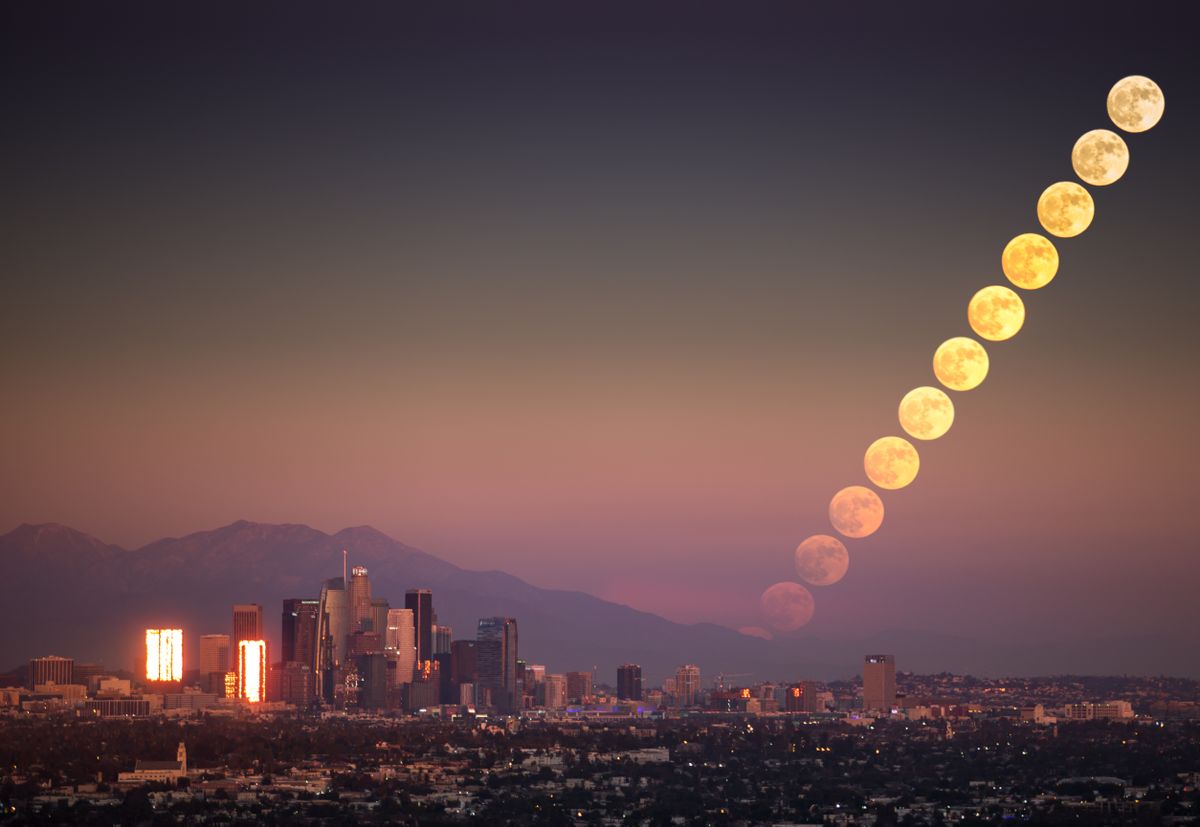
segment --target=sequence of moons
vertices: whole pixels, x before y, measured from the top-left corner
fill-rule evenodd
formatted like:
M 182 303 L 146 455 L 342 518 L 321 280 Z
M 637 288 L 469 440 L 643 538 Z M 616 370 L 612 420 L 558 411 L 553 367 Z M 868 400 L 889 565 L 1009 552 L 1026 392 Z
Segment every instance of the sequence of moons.
M 1057 182 L 1046 188 L 1038 199 L 1037 206 L 1037 215 L 1042 226 L 1051 234 L 1063 238 L 1077 237 L 1090 226 L 1094 216 L 1094 203 L 1089 193 L 1079 184 L 1072 182 Z
M 815 586 L 828 586 L 840 581 L 848 570 L 849 556 L 845 545 L 838 539 L 829 535 L 819 534 L 805 539 L 795 550 L 795 564 L 797 572 L 801 579 Z
M 1147 131 L 1158 123 L 1164 112 L 1165 100 L 1162 90 L 1155 82 L 1145 76 L 1129 76 L 1117 82 L 1110 91 L 1107 100 L 1107 111 L 1113 123 L 1126 132 L 1136 133 Z
M 1089 184 L 1097 186 L 1106 186 L 1112 184 L 1123 176 L 1129 166 L 1129 150 L 1123 139 L 1114 132 L 1104 129 L 1096 129 L 1088 132 L 1081 136 L 1072 149 L 1071 158 L 1073 168 L 1080 179 Z
M 1008 287 L 993 285 L 981 289 L 970 300 L 968 308 L 968 320 L 975 333 L 988 341 L 1002 341 L 1012 338 L 1021 328 L 1025 320 L 1025 306 L 1019 295 Z
M 1036 233 L 1024 233 L 1013 238 L 1005 247 L 1002 253 L 1002 268 L 1005 275 L 1012 284 L 1027 290 L 1038 289 L 1047 285 L 1056 275 L 1059 264 L 1058 251 L 1050 240 Z
M 800 584 L 786 581 L 773 584 L 761 594 L 760 602 L 764 617 L 771 626 L 780 631 L 792 631 L 805 625 L 811 620 L 815 610 L 815 604 L 811 593 Z
M 989 369 L 989 357 L 981 344 L 967 337 L 956 337 L 943 342 L 934 353 L 933 367 L 936 378 L 945 386 L 955 391 L 965 391 L 973 389 L 982 383 L 986 377 Z
M 919 456 L 914 446 L 902 437 L 888 436 L 876 440 L 867 449 L 864 459 L 864 467 L 867 477 L 875 484 L 884 489 L 893 490 L 905 487 L 914 481 L 919 471 Z
M 899 408 L 899 420 L 903 430 L 916 439 L 929 440 L 937 439 L 947 433 L 954 421 L 954 406 L 949 396 L 942 390 L 928 386 L 921 386 L 910 391 L 902 398 Z
M 871 535 L 881 526 L 884 515 L 884 506 L 878 495 L 872 490 L 864 486 L 849 486 L 837 492 L 832 499 L 829 508 L 829 517 L 832 525 L 841 535 L 852 538 L 862 538 Z

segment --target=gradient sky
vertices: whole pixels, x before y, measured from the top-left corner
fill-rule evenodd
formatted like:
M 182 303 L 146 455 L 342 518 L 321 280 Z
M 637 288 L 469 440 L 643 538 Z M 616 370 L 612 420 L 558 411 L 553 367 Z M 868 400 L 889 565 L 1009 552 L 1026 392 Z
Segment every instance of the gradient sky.
M 540 585 L 576 588 L 684 621 L 756 624 L 760 590 L 792 575 L 791 549 L 808 534 L 829 531 L 825 508 L 838 487 L 863 482 L 862 453 L 874 438 L 896 432 L 899 397 L 933 378 L 929 359 L 943 338 L 968 334 L 966 302 L 978 287 L 1001 282 L 1000 251 L 1011 236 L 1038 229 L 1033 205 L 1045 185 L 1072 178 L 1069 150 L 1083 131 L 1110 126 L 1103 104 L 1110 85 L 1127 74 L 1148 74 L 1165 89 L 1166 117 L 1153 131 L 1129 137 L 1131 168 L 1115 186 L 1093 189 L 1097 219 L 1082 237 L 1057 243 L 1063 266 L 1051 286 L 1025 295 L 1029 319 L 1015 340 L 989 346 L 993 370 L 981 388 L 954 396 L 959 418 L 946 438 L 921 446 L 922 472 L 911 488 L 885 495 L 888 517 L 875 537 L 850 543 L 850 574 L 816 594 L 816 618 L 800 635 L 859 636 L 892 629 L 931 629 L 1003 641 L 1140 638 L 1169 655 L 1196 630 L 1200 292 L 1196 250 L 1200 74 L 1185 5 L 1108 14 L 1091 5 L 1009 3 L 903 6 L 791 3 L 729 4 L 722 10 L 693 4 L 638 6 L 443 5 L 436 12 L 368 5 L 335 15 L 284 3 L 275 17 L 217 8 L 4 7 L 0 336 L 0 528 L 56 520 L 128 547 L 245 518 L 334 529 L 366 523 L 462 566 L 503 569 Z

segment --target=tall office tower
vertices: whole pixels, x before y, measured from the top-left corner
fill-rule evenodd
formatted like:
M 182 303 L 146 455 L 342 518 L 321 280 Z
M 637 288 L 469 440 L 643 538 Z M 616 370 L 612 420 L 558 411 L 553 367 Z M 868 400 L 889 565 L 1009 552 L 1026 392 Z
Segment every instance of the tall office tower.
M 371 602 L 371 626 L 370 630 L 379 634 L 381 639 L 386 638 L 387 623 L 387 619 L 390 608 L 389 603 L 385 598 L 373 598 Z
M 385 639 L 385 653 L 396 661 L 393 681 L 395 685 L 411 683 L 415 664 L 416 651 L 415 646 L 415 634 L 412 611 L 408 609 L 388 609 Z
M 74 659 L 66 658 L 53 655 L 31 659 L 29 665 L 29 671 L 30 689 L 39 684 L 44 684 L 52 682 L 60 685 L 73 683 L 73 673 Z
M 240 640 L 238 644 L 237 697 L 252 703 L 257 703 L 266 700 L 266 683 L 268 672 L 267 643 L 263 640 Z
M 433 653 L 432 640 L 433 613 L 432 602 L 432 591 L 425 589 L 414 589 L 406 591 L 405 602 L 405 608 L 412 610 L 415 630 L 416 660 L 419 665 L 431 658 Z
M 473 684 L 478 677 L 477 666 L 477 642 L 473 640 L 456 640 L 451 643 L 451 684 Z
M 811 713 L 821 711 L 816 681 L 803 681 L 789 686 L 786 691 L 785 698 L 785 712 L 802 712 Z
M 323 584 L 319 600 L 318 617 L 317 658 L 316 677 L 318 694 L 324 700 L 331 701 L 339 667 L 344 662 L 349 616 L 343 578 L 331 578 Z
M 182 681 L 183 671 L 183 635 L 181 629 L 146 629 L 145 634 L 146 656 L 145 673 L 147 681 L 177 682 Z
M 863 708 L 869 710 L 890 710 L 894 707 L 896 700 L 895 664 L 893 655 L 882 654 L 865 656 L 863 679 Z
M 544 707 L 549 710 L 559 710 L 565 708 L 567 701 L 567 676 L 560 674 L 547 674 L 539 688 L 540 699 Z
M 442 625 L 434 625 L 432 630 L 433 638 L 432 652 L 434 655 L 450 653 L 451 649 L 453 630 L 452 626 Z
M 208 692 L 224 696 L 224 678 L 226 673 L 231 671 L 231 659 L 230 636 L 226 634 L 207 634 L 200 637 L 200 684 Z
M 700 671 L 698 666 L 687 664 L 678 668 L 676 673 L 675 684 L 676 705 L 680 707 L 690 707 L 696 705 L 700 688 Z
M 263 632 L 262 607 L 258 604 L 234 604 L 233 609 L 233 633 L 231 643 L 235 651 L 242 640 L 260 640 L 264 638 Z
M 296 662 L 307 664 L 311 667 L 315 666 L 319 600 L 291 598 L 283 600 L 282 619 L 282 663 Z
M 591 672 L 567 672 L 566 677 L 566 689 L 568 701 L 574 703 L 586 704 L 592 700 L 592 687 L 593 681 Z
M 386 656 L 381 652 L 354 654 L 354 660 L 359 681 L 359 707 L 366 709 L 381 709 L 387 706 L 388 690 L 388 674 Z
M 619 666 L 617 677 L 618 699 L 638 701 L 642 700 L 642 671 L 640 665 L 627 663 Z
M 267 692 L 267 697 L 303 708 L 311 706 L 314 700 L 313 671 L 310 664 L 297 661 L 275 663 L 270 668 Z
M 348 599 L 351 625 L 347 633 L 361 630 L 372 631 L 369 627 L 373 619 L 371 590 L 368 570 L 362 566 L 354 566 L 351 571 L 351 575 L 348 587 Z
M 515 618 L 491 617 L 478 620 L 476 656 L 477 655 L 478 686 L 491 692 L 493 706 L 502 713 L 511 713 L 519 710 L 518 703 L 521 696 L 520 677 L 517 673 L 518 645 L 517 622 Z

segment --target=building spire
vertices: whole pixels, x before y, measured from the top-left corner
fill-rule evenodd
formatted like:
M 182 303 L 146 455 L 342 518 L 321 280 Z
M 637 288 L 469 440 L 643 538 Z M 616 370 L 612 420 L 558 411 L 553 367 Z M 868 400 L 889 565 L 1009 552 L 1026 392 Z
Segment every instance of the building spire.
M 343 561 L 343 583 L 345 587 L 348 587 L 348 579 L 347 564 L 348 550 L 344 548 L 342 549 Z

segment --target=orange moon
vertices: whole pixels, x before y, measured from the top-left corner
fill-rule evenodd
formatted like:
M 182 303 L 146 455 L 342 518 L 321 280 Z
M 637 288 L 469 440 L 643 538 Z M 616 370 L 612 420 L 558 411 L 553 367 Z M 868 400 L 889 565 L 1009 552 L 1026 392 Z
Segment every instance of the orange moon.
M 1073 148 L 1071 156 L 1073 168 L 1080 179 L 1089 184 L 1097 186 L 1106 186 L 1112 184 L 1123 176 L 1129 166 L 1129 150 L 1123 139 L 1114 132 L 1104 129 L 1098 129 L 1087 132 L 1079 138 Z
M 993 285 L 979 290 L 970 300 L 968 308 L 968 320 L 973 331 L 983 338 L 992 341 L 1002 341 L 1012 338 L 1021 328 L 1025 319 L 1025 307 L 1019 295 L 1008 287 Z
M 829 535 L 819 534 L 805 539 L 795 550 L 795 563 L 798 575 L 807 582 L 816 586 L 824 586 L 831 585 L 841 580 L 848 570 L 849 558 L 846 546 L 838 539 Z
M 974 340 L 967 337 L 955 337 L 944 342 L 936 349 L 933 361 L 934 373 L 941 383 L 952 390 L 965 391 L 975 388 L 986 378 L 989 368 L 989 359 L 984 347 Z
M 910 436 L 923 440 L 932 440 L 941 437 L 950 429 L 954 419 L 954 406 L 948 395 L 940 389 L 928 386 L 924 386 L 913 389 L 902 398 L 899 408 L 899 420 L 902 427 Z
M 1059 258 L 1056 248 L 1047 238 L 1035 233 L 1024 233 L 1013 238 L 1005 247 L 1002 254 L 1002 268 L 1005 275 L 1016 286 L 1029 290 L 1038 289 L 1045 286 L 1055 277 L 1059 264 Z
M 849 486 L 838 491 L 832 499 L 829 508 L 829 517 L 834 528 L 844 536 L 852 538 L 862 538 L 872 534 L 881 526 L 884 515 L 884 506 L 878 495 L 866 486 Z
M 1090 226 L 1094 216 L 1094 202 L 1086 189 L 1074 182 L 1057 182 L 1046 188 L 1038 199 L 1037 214 L 1041 224 L 1050 234 L 1063 238 L 1076 237 Z
M 793 582 L 786 581 L 774 584 L 765 590 L 759 599 L 765 620 L 774 628 L 783 631 L 791 631 L 806 625 L 811 619 L 815 610 L 815 604 L 811 593 L 801 585 Z
M 1165 99 L 1161 88 L 1152 80 L 1143 76 L 1129 76 L 1117 82 L 1110 91 L 1107 100 L 1107 111 L 1114 124 L 1126 132 L 1136 133 L 1148 130 L 1157 124 L 1163 114 L 1165 107 Z
M 914 446 L 902 437 L 888 436 L 878 439 L 869 446 L 864 456 L 864 469 L 870 481 L 884 489 L 895 490 L 909 485 L 917 476 L 919 469 L 919 456 Z

